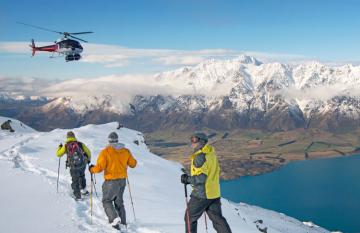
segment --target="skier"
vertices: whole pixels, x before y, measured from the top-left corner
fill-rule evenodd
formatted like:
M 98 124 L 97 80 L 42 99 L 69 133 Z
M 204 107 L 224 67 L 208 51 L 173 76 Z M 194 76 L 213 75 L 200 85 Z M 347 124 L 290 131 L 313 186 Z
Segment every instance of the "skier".
M 115 228 L 121 231 L 126 231 L 127 227 L 125 208 L 123 202 L 123 194 L 125 189 L 127 176 L 127 166 L 134 168 L 137 163 L 130 151 L 126 148 L 124 144 L 118 142 L 118 136 L 115 132 L 111 132 L 108 137 L 109 144 L 101 151 L 98 157 L 96 165 L 90 165 L 89 168 L 90 173 L 99 173 L 104 171 L 104 182 L 102 186 L 103 196 L 102 201 L 105 212 L 111 225 Z
M 211 145 L 207 144 L 209 138 L 203 133 L 196 133 L 191 136 L 191 146 L 194 150 L 194 153 L 190 156 L 191 164 L 191 174 L 182 174 L 181 181 L 184 185 L 191 184 L 193 188 L 188 206 L 187 212 L 185 215 L 186 233 L 197 233 L 197 221 L 205 211 L 212 222 L 215 229 L 218 233 L 231 233 L 231 230 L 226 220 L 222 215 L 220 197 L 220 186 L 219 182 L 220 172 L 220 168 L 216 154 L 214 149 Z M 189 218 L 189 223 L 188 221 L 187 214 Z M 190 232 L 187 231 L 190 227 Z
M 90 195 L 86 188 L 86 184 L 85 173 L 86 165 L 90 163 L 91 159 L 91 152 L 84 143 L 80 142 L 75 138 L 75 134 L 71 131 L 67 132 L 67 137 L 65 145 L 61 143 L 58 147 L 56 154 L 58 157 L 62 157 L 65 153 L 67 154 L 66 167 L 70 167 L 70 173 L 72 178 L 72 182 L 71 187 L 72 187 L 75 200 L 80 200 L 82 195 Z

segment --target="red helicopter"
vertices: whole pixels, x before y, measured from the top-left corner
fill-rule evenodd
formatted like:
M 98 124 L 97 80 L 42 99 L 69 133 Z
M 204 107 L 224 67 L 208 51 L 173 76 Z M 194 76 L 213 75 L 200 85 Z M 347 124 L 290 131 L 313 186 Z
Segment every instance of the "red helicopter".
M 24 23 L 20 22 L 17 22 L 17 23 L 42 30 L 48 31 L 56 33 L 63 35 L 63 37 L 59 39 L 54 42 L 56 44 L 46 46 L 36 47 L 33 39 L 32 38 L 30 46 L 32 49 L 32 56 L 34 56 L 36 51 L 43 51 L 48 52 L 57 53 L 61 55 L 64 55 L 65 57 L 66 62 L 71 61 L 76 61 L 80 59 L 81 59 L 81 57 L 80 53 L 82 53 L 83 49 L 81 45 L 77 40 L 88 43 L 84 40 L 74 36 L 73 35 L 87 34 L 92 33 L 94 33 L 90 31 L 84 32 L 74 32 L 76 33 L 62 32 L 56 31 L 45 28 Z M 68 37 L 72 38 L 74 39 L 69 39 Z

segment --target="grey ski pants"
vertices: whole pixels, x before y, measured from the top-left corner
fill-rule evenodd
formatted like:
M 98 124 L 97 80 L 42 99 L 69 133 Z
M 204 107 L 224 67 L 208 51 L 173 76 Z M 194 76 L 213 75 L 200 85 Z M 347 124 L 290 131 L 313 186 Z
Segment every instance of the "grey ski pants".
M 86 186 L 85 171 L 86 167 L 79 169 L 70 169 L 70 174 L 72 179 L 72 183 L 71 186 L 73 190 L 74 195 L 79 198 L 81 197 L 80 190 L 80 189 L 84 189 Z
M 126 224 L 126 215 L 125 208 L 123 202 L 123 194 L 125 189 L 126 183 L 126 179 L 118 179 L 114 180 L 107 180 L 103 183 L 102 187 L 103 195 L 102 201 L 104 209 L 109 221 L 109 224 L 113 222 L 115 218 L 120 217 L 121 221 L 121 224 Z
M 226 220 L 222 215 L 220 198 L 214 199 L 207 199 L 199 198 L 191 196 L 189 203 L 189 211 L 190 227 L 191 233 L 197 233 L 197 221 L 205 211 L 212 222 L 213 226 L 217 233 L 231 233 L 231 230 Z M 185 215 L 185 232 L 188 233 L 187 222 L 186 212 Z

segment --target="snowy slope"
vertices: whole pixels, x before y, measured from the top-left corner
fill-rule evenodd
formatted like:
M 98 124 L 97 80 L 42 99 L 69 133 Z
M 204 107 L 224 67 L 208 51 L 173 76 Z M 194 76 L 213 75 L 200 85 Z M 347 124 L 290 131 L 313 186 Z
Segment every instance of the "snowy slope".
M 57 129 L 47 133 L 36 132 L 31 130 L 25 133 L 16 133 L 2 132 L 0 140 L 0 183 L 1 187 L 0 196 L 1 215 L 0 220 L 0 226 L 1 232 L 51 233 L 99 232 L 117 232 L 107 225 L 106 217 L 101 204 L 101 185 L 103 181 L 102 175 L 96 175 L 96 188 L 100 198 L 94 196 L 93 221 L 91 225 L 90 208 L 90 200 L 75 202 L 70 196 L 71 192 L 69 172 L 64 169 L 64 158 L 61 161 L 59 193 L 56 192 L 57 168 L 59 159 L 54 155 L 58 144 L 64 140 L 67 130 L 61 130 Z M 149 152 L 143 141 L 142 133 L 125 128 L 118 130 L 120 140 L 131 150 L 138 161 L 138 167 L 129 170 L 129 176 L 136 214 L 136 222 L 133 216 L 128 189 L 125 193 L 125 202 L 128 220 L 130 224 L 130 232 L 147 233 L 176 233 L 184 232 L 184 213 L 185 203 L 183 186 L 179 181 L 180 173 L 180 165 L 163 159 Z M 235 204 L 223 199 L 223 211 L 234 233 L 259 233 L 254 222 L 260 219 L 264 221 L 260 228 L 268 227 L 268 233 L 324 233 L 328 231 L 316 226 L 311 227 L 294 219 L 275 212 L 244 204 Z M 78 139 L 88 145 L 93 154 L 92 162 L 95 163 L 98 152 L 107 144 L 107 135 L 117 127 L 116 122 L 102 125 L 88 125 L 74 130 Z M 202 218 L 199 225 L 199 232 L 206 232 Z M 137 140 L 141 143 L 137 146 L 133 140 Z M 87 171 L 88 187 L 90 179 Z M 209 228 L 210 233 L 215 232 Z

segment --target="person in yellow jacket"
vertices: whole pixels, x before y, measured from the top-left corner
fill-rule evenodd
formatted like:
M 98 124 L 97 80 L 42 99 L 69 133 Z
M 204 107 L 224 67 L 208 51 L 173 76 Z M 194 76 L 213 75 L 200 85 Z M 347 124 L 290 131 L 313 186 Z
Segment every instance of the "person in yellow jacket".
M 98 157 L 96 165 L 90 165 L 88 170 L 92 173 L 99 173 L 104 171 L 104 178 L 105 180 L 102 186 L 103 197 L 102 201 L 105 212 L 111 225 L 115 228 L 121 230 L 126 230 L 126 214 L 123 202 L 123 194 L 126 186 L 127 170 L 127 166 L 134 168 L 137 163 L 130 151 L 122 144 L 118 142 L 118 135 L 113 131 L 108 137 L 109 144 L 101 151 Z
M 83 143 L 76 140 L 75 134 L 71 131 L 67 132 L 67 138 L 64 146 L 62 143 L 58 147 L 56 154 L 58 157 L 62 157 L 65 154 L 67 154 L 66 167 L 70 167 L 70 174 L 72 178 L 72 182 L 71 187 L 72 187 L 74 196 L 76 200 L 80 200 L 82 195 L 87 195 L 90 193 L 86 189 L 86 181 L 85 176 L 86 164 L 90 163 L 91 157 L 91 153 L 87 146 Z
M 220 185 L 219 181 L 220 177 L 220 166 L 213 146 L 208 144 L 208 137 L 203 133 L 196 133 L 191 136 L 191 146 L 194 150 L 194 152 L 190 157 L 191 163 L 190 172 L 190 176 L 186 173 L 181 176 L 181 182 L 186 185 L 191 184 L 193 188 L 188 206 L 187 213 L 185 215 L 186 233 L 197 233 L 197 221 L 205 211 L 209 217 L 217 233 L 231 233 L 231 229 L 226 220 L 222 215 L 220 197 L 221 197 L 220 190 Z M 190 228 L 190 232 L 188 232 L 188 228 Z

